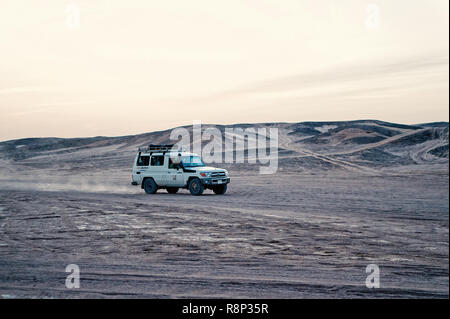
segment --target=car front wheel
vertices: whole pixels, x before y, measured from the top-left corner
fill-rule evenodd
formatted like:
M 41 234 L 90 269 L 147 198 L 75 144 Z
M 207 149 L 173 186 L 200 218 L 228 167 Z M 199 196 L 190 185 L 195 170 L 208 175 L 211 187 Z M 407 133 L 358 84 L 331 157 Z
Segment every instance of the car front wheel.
M 224 185 L 220 185 L 214 186 L 212 188 L 214 193 L 218 195 L 222 195 L 225 194 L 226 190 L 227 190 L 227 186 L 225 183 Z
M 195 178 L 190 182 L 189 186 L 189 190 L 192 195 L 200 195 L 203 193 L 204 189 L 204 187 L 202 183 L 199 178 Z

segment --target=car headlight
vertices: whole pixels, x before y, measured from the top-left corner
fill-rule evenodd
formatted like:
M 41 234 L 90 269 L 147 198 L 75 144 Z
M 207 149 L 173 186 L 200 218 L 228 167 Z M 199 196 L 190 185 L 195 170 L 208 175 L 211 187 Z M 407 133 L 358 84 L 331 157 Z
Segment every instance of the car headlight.
M 211 173 L 205 173 L 203 172 L 199 174 L 203 177 L 211 177 Z

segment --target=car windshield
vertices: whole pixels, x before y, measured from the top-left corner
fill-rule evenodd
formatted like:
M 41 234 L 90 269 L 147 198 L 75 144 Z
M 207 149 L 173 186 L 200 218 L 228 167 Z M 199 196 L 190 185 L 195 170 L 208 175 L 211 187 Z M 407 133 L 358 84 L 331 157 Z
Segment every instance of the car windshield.
M 201 156 L 182 156 L 181 159 L 181 161 L 184 167 L 198 167 L 205 166 L 205 165 L 200 157 Z

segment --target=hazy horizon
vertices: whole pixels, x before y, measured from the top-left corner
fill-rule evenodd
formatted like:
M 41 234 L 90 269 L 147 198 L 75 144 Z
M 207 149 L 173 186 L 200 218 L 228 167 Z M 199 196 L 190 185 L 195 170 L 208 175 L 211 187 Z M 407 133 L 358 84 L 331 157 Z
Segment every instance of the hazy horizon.
M 195 119 L 210 124 L 359 120 L 370 119 L 406 124 L 449 121 L 449 79 L 448 0 L 389 1 L 325 0 L 319 2 L 285 0 L 281 3 L 273 1 L 230 1 L 224 2 L 200 0 L 194 2 L 172 1 L 161 2 L 155 1 L 74 0 L 70 1 L 45 0 L 34 3 L 24 0 L 2 0 L 0 15 L 1 58 L 0 63 L 0 141 L 31 137 L 74 137 L 131 135 L 192 124 Z

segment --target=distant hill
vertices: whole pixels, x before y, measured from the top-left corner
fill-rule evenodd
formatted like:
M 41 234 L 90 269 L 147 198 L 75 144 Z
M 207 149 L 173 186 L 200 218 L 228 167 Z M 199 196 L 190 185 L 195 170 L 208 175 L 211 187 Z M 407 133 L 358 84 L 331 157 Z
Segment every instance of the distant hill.
M 242 128 L 279 127 L 279 159 L 280 167 L 287 170 L 324 169 L 337 169 L 362 170 L 409 165 L 432 164 L 448 164 L 449 154 L 449 122 L 443 122 L 408 125 L 372 120 L 352 121 L 242 124 L 226 125 L 203 124 L 202 128 L 215 127 L 223 132 L 226 127 Z M 150 144 L 165 144 L 177 142 L 169 139 L 172 129 L 141 134 L 115 137 L 65 138 L 29 138 L 0 142 L 0 159 L 9 164 L 38 168 L 42 167 L 72 170 L 74 165 L 79 168 L 98 169 L 121 168 L 128 169 L 138 147 Z M 192 126 L 184 126 L 190 131 Z

